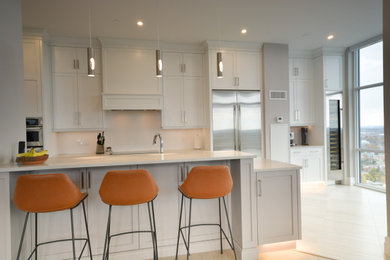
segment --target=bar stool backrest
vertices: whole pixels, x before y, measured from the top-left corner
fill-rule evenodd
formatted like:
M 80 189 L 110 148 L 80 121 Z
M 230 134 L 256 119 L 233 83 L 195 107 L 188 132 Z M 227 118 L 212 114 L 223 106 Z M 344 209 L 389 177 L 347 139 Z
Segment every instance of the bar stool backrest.
M 102 201 L 110 205 L 135 205 L 145 203 L 153 200 L 157 195 L 159 190 L 158 187 L 150 173 L 144 169 L 139 169 L 135 170 L 123 170 L 109 171 L 105 176 L 103 180 L 99 191 Z
M 87 195 L 80 192 L 80 191 L 68 176 L 62 173 L 57 173 L 55 174 L 41 174 L 23 175 L 18 177 L 14 194 L 14 202 L 19 209 L 23 211 L 37 213 L 58 211 L 66 209 L 70 209 L 78 205 L 82 199 Z
M 192 168 L 186 179 L 182 185 L 181 184 L 180 189 L 184 194 L 184 195 L 190 198 L 205 199 L 217 198 L 225 196 L 231 192 L 233 185 L 233 183 L 229 169 L 227 166 L 222 165 L 220 166 L 200 166 Z

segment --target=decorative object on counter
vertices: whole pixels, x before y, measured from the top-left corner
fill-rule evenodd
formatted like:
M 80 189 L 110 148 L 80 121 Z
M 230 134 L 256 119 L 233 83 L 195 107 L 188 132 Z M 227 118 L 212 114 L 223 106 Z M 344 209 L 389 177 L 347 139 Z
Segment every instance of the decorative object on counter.
M 290 132 L 290 146 L 294 146 L 297 144 L 294 143 L 294 139 L 295 137 L 294 132 Z
M 96 155 L 97 154 L 104 154 L 104 141 L 105 143 L 104 130 L 103 132 L 98 134 L 97 139 Z
M 48 159 L 49 155 L 46 153 L 49 151 L 45 150 L 40 152 L 36 152 L 34 148 L 31 148 L 31 150 L 25 153 L 19 153 L 17 156 L 16 162 L 28 165 L 29 164 L 39 164 L 44 162 Z
M 89 46 L 87 49 L 87 54 L 88 62 L 87 60 L 88 68 L 88 76 L 91 77 L 95 77 L 95 69 L 96 63 L 95 65 L 94 51 L 92 47 L 91 34 L 91 11 L 90 0 L 88 0 L 89 22 Z
M 110 155 L 112 155 L 113 154 L 112 147 L 108 146 L 110 147 L 107 147 L 105 151 Z
M 301 129 L 301 135 L 302 145 L 309 145 L 308 142 L 307 137 L 308 139 L 308 127 L 304 127 L 302 128 Z

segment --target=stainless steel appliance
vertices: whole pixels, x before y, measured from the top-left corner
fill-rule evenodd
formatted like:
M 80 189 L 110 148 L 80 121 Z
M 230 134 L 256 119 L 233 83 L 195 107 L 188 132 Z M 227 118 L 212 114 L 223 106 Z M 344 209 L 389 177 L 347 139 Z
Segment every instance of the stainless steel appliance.
M 261 100 L 259 91 L 235 91 L 215 90 L 212 95 L 213 101 L 213 146 L 214 150 L 232 150 L 243 151 L 255 154 L 259 157 L 262 157 L 262 138 L 261 115 Z
M 294 139 L 295 137 L 294 132 L 290 132 L 289 136 L 290 142 L 290 146 L 294 146 L 297 144 L 294 143 Z
M 27 148 L 33 148 L 31 147 L 38 148 L 43 148 L 43 122 L 41 117 L 36 117 L 32 118 L 26 118 L 26 134 Z

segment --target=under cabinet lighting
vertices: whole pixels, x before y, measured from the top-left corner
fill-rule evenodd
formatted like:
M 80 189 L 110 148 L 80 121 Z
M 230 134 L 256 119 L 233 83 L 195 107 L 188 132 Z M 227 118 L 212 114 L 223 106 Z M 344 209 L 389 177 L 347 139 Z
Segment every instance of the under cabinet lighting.
M 217 78 L 223 78 L 223 69 L 222 54 L 221 52 L 217 52 Z

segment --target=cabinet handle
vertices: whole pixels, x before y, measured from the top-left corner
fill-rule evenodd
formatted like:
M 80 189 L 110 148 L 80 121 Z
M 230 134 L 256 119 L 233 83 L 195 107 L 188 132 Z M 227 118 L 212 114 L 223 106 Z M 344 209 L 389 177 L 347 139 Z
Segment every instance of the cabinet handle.
M 187 123 L 187 120 L 186 111 L 182 112 L 184 113 L 184 122 Z
M 294 110 L 294 121 L 298 121 L 298 119 L 297 110 Z
M 183 64 L 183 71 L 185 74 L 186 70 L 186 64 Z
M 77 67 L 77 71 L 79 68 L 79 61 L 78 59 L 76 63 Z
M 261 197 L 262 195 L 262 191 L 261 180 L 258 180 L 258 197 Z
M 80 121 L 81 123 L 81 117 L 82 113 L 80 112 L 78 112 L 78 126 L 82 125 L 81 124 Z
M 92 188 L 91 187 L 91 179 L 90 175 L 91 177 L 90 171 L 90 169 L 87 173 L 88 177 L 88 189 Z
M 76 60 L 73 60 L 73 69 L 76 69 Z
M 186 171 L 186 178 L 188 176 L 189 170 L 189 166 L 187 164 L 186 169 L 185 173 Z
M 84 189 L 85 184 L 84 181 L 84 173 L 82 170 L 81 175 L 81 189 Z
M 235 86 L 239 86 L 240 85 L 239 82 L 239 77 L 237 77 L 237 85 Z
M 184 182 L 184 167 L 182 166 L 180 166 L 180 177 L 179 182 L 182 182 L 180 183 Z

